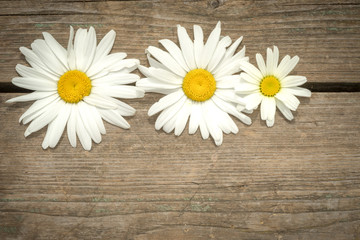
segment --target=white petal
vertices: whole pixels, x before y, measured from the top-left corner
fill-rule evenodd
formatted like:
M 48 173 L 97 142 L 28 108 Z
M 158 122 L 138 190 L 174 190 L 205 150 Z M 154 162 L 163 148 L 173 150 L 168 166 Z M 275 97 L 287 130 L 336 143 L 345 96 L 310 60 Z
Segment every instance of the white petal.
M 276 118 L 269 120 L 267 118 L 266 123 L 266 124 L 268 127 L 272 127 L 274 125 L 275 119 Z
M 93 76 L 105 70 L 108 72 L 112 71 L 116 71 L 120 70 L 125 67 L 129 67 L 133 64 L 137 64 L 134 62 L 129 62 L 125 60 L 123 60 L 127 55 L 126 53 L 118 52 L 119 53 L 114 53 L 106 56 L 102 58 L 102 61 L 96 63 L 91 65 L 92 66 L 88 69 L 86 73 L 90 78 L 94 78 Z
M 294 95 L 287 91 L 284 88 L 280 90 L 280 92 L 275 95 L 276 98 L 284 103 L 286 107 L 293 111 L 296 111 L 297 108 L 300 103 L 300 102 Z
M 281 80 L 281 87 L 294 87 L 299 86 L 303 84 L 307 81 L 306 77 L 302 76 L 298 76 L 292 75 L 291 76 L 287 76 Z
M 57 82 L 51 81 L 53 80 L 49 80 L 38 78 L 33 78 L 25 77 L 27 78 L 20 77 L 16 77 L 12 79 L 12 83 L 17 86 L 23 88 L 38 91 L 56 91 L 57 89 Z
M 279 51 L 277 46 L 274 46 L 273 55 L 273 61 L 274 65 L 273 69 L 272 74 L 274 74 L 274 72 L 276 69 L 278 65 L 279 57 Z
M 108 110 L 98 109 L 99 113 L 100 113 L 102 118 L 109 123 L 122 128 L 125 129 L 129 129 L 130 127 L 129 123 L 116 111 L 114 110 Z
M 284 68 L 284 66 L 286 66 L 290 60 L 291 59 L 289 55 L 287 55 L 281 60 L 280 64 L 277 67 L 274 73 L 275 76 L 279 76 L 279 75 Z
M 281 80 L 289 74 L 295 67 L 299 61 L 299 57 L 297 56 L 295 56 L 289 61 L 288 62 L 284 67 L 280 69 L 280 67 L 276 70 L 279 75 L 276 76 Z
M 147 92 L 154 92 L 158 93 L 167 94 L 174 92 L 181 88 L 182 87 L 176 84 L 171 84 L 165 83 L 161 81 L 151 78 L 143 78 L 136 82 L 136 86 L 139 87 Z
M 51 131 L 51 135 L 49 137 L 49 142 L 48 142 L 50 147 L 53 148 L 56 146 L 59 140 L 62 135 L 69 117 L 71 110 L 71 105 L 69 104 L 63 104 L 63 105 L 60 110 L 59 113 L 53 122 L 49 126 L 48 131 Z
M 167 108 L 163 111 L 161 113 L 158 117 L 155 123 L 155 128 L 156 130 L 160 130 L 164 125 L 167 121 L 168 121 L 181 109 L 185 102 L 187 98 L 185 95 L 181 98 L 181 99 L 170 107 Z
M 139 76 L 135 74 L 131 74 L 120 72 L 113 72 L 102 77 L 92 80 L 91 84 L 94 86 L 109 85 L 121 85 L 126 84 L 133 83 L 139 80 L 140 78 Z
M 34 68 L 29 67 L 19 64 L 16 65 L 16 70 L 20 76 L 30 78 L 35 78 L 39 79 L 46 80 L 54 81 L 54 79 L 39 71 Z M 57 78 L 56 80 L 58 80 Z
M 224 76 L 220 78 L 216 79 L 216 87 L 219 88 L 234 88 L 236 84 L 240 81 L 240 75 L 231 75 L 227 76 Z
M 268 104 L 267 106 L 268 100 L 267 102 L 268 98 L 269 97 L 264 97 L 261 102 L 260 112 L 261 114 L 261 120 L 266 120 L 268 115 Z
M 59 97 L 57 94 L 53 94 L 48 97 L 43 98 L 34 102 L 22 115 L 19 120 L 20 123 L 23 119 L 30 117 L 29 116 L 33 115 L 39 111 L 43 110 L 43 109 L 48 107 L 55 103 L 55 102 L 59 101 L 60 98 Z M 26 124 L 26 122 L 23 123 Z
M 88 108 L 92 117 L 96 124 L 101 134 L 106 134 L 106 130 L 103 122 L 101 116 L 96 107 L 89 105 Z
M 286 107 L 281 101 L 276 99 L 276 104 L 278 108 L 285 118 L 291 121 L 294 118 L 292 113 L 289 108 Z
M 147 52 L 148 52 L 164 65 L 166 67 L 174 73 L 182 77 L 183 77 L 186 75 L 186 71 L 180 66 L 178 62 L 174 60 L 170 54 L 158 48 L 151 46 L 149 48 L 148 46 Z
M 224 59 L 228 59 L 232 57 L 234 54 L 236 50 L 242 41 L 243 37 L 242 36 L 236 40 L 226 51 L 225 56 L 224 54 Z M 243 48 L 243 49 L 245 53 L 245 48 Z
M 85 54 L 87 34 L 88 34 L 86 29 L 79 28 L 76 32 L 75 37 L 74 43 L 74 47 L 76 62 L 76 67 L 77 69 L 82 71 L 85 72 L 85 68 L 87 60 L 85 56 L 87 54 Z
M 179 115 L 179 112 L 178 112 L 173 116 L 165 123 L 163 127 L 163 132 L 164 130 L 167 134 L 168 133 L 172 132 L 175 128 L 175 124 L 177 119 Z
M 109 100 L 110 100 L 117 105 L 117 107 L 116 111 L 122 116 L 133 116 L 135 114 L 136 110 L 134 108 L 127 104 L 117 99 L 113 98 L 109 98 Z
M 245 61 L 241 61 L 240 64 L 241 69 L 247 73 L 250 76 L 254 79 L 260 82 L 260 81 L 263 77 L 263 76 L 259 70 L 253 65 L 252 64 Z
M 101 135 L 96 123 L 94 120 L 90 110 L 88 109 L 88 105 L 85 103 L 80 101 L 78 104 L 78 108 L 79 114 L 81 118 L 85 128 L 88 133 L 95 143 L 100 143 L 101 141 Z
M 219 147 L 222 143 L 223 139 L 223 135 L 222 131 L 219 126 L 217 126 L 214 122 L 217 117 L 217 115 L 213 113 L 213 103 L 209 101 L 208 101 L 204 103 L 204 115 L 206 116 L 205 121 L 210 134 L 214 140 L 215 144 Z
M 267 72 L 265 63 L 263 58 L 261 54 L 257 53 L 256 55 L 256 59 L 259 70 L 260 70 L 262 75 L 265 76 L 267 75 Z
M 20 50 L 25 57 L 28 63 L 36 70 L 41 73 L 45 75 L 49 78 L 53 80 L 58 80 L 60 75 L 58 74 L 54 74 L 40 59 L 34 52 L 29 49 L 24 47 L 20 47 Z
M 194 49 L 194 44 L 188 35 L 186 29 L 183 27 L 179 25 L 177 25 L 177 30 L 179 42 L 182 52 L 183 55 L 189 69 L 193 70 L 193 69 L 197 68 L 197 66 L 195 62 Z M 183 77 L 186 75 L 179 75 Z
M 67 50 L 67 59 L 68 65 L 71 70 L 75 70 L 76 68 L 76 59 L 75 54 L 73 41 L 74 37 L 74 30 L 72 26 L 70 26 L 70 31 L 68 43 Z M 72 147 L 75 147 L 76 145 L 76 140 L 75 142 L 75 146 Z
M 172 57 L 186 72 L 191 71 L 186 63 L 182 53 L 179 47 L 172 41 L 167 39 L 164 39 L 159 41 L 169 53 Z M 153 66 L 152 64 L 151 66 Z
M 147 77 L 151 77 L 151 75 L 149 71 L 149 68 L 148 68 L 144 66 L 140 65 L 139 64 L 138 69 L 141 73 Z
M 221 22 L 219 21 L 214 29 L 210 34 L 206 43 L 203 49 L 201 59 L 201 63 L 200 68 L 206 69 L 213 55 L 218 44 L 220 38 L 221 28 Z
M 91 93 L 90 95 L 83 98 L 83 101 L 89 104 L 100 108 L 109 109 L 116 109 L 117 107 L 118 106 L 109 99 L 110 97 L 103 96 L 95 93 Z
M 224 111 L 236 117 L 241 121 L 246 124 L 249 125 L 251 124 L 251 119 L 247 116 L 243 114 L 238 111 L 237 110 L 235 105 L 222 100 L 215 95 L 211 98 L 211 99 L 213 103 L 223 111 Z
M 121 98 L 125 98 L 129 99 L 134 98 L 140 98 L 144 97 L 144 92 L 145 91 L 140 88 L 134 86 L 121 85 L 117 86 L 103 86 L 92 89 L 92 93 L 93 93 L 101 95 L 105 95 L 113 97 Z
M 42 99 L 48 97 L 53 94 L 55 94 L 55 92 L 42 92 L 36 91 L 29 94 L 24 95 L 13 98 L 6 101 L 8 103 L 19 102 L 23 102 L 37 100 Z
M 246 103 L 246 109 L 251 110 L 257 108 L 261 101 L 263 97 L 260 93 L 254 93 L 249 95 L 245 97 L 244 98 L 244 99 Z
M 259 86 L 258 87 L 259 89 L 260 85 L 259 87 L 261 79 L 257 78 L 255 78 L 252 76 L 246 73 L 242 72 L 240 75 L 241 80 L 245 80 L 241 82 L 247 83 L 246 82 Z
M 232 133 L 237 133 L 238 131 L 238 129 L 236 125 L 229 115 L 221 109 L 215 104 L 211 104 L 212 106 L 212 113 L 211 113 L 214 117 L 212 118 L 215 125 L 217 125 L 223 132 L 227 134 Z
M 161 111 L 169 107 L 180 100 L 184 95 L 183 91 L 181 90 L 179 90 L 175 92 L 167 95 L 159 100 L 159 101 L 151 106 L 148 112 L 148 116 L 152 116 Z
M 275 117 L 276 108 L 276 104 L 275 99 L 274 97 L 270 97 L 272 98 L 267 98 L 267 109 L 268 107 L 267 111 L 268 115 L 267 116 L 267 120 L 273 121 Z
M 198 25 L 194 25 L 193 29 L 194 31 L 194 55 L 195 61 L 197 68 L 200 68 L 201 58 L 203 56 L 201 56 L 204 46 L 203 37 L 203 33 L 202 28 Z
M 296 96 L 307 97 L 311 97 L 311 91 L 307 89 L 299 87 L 292 87 L 290 88 L 286 88 L 286 91 Z
M 51 134 L 50 128 L 52 124 L 53 126 L 52 122 L 50 123 L 49 123 L 46 133 L 46 134 L 42 143 L 42 147 L 43 149 L 47 149 L 49 146 L 49 141 Z
M 248 57 L 245 57 L 245 45 L 240 51 L 233 56 L 226 57 L 226 52 L 224 57 L 215 68 L 213 71 L 213 75 L 217 76 L 218 78 L 227 75 L 231 75 L 233 74 L 241 71 L 240 64 L 241 61 L 245 61 L 248 62 Z
M 172 71 L 170 70 L 165 66 L 164 65 L 153 58 L 152 58 L 150 53 L 145 54 L 147 55 L 147 58 L 150 66 L 156 68 L 163 69 L 167 71 Z
M 219 63 L 223 58 L 226 51 L 226 48 L 230 45 L 232 41 L 230 37 L 229 36 L 225 36 L 227 37 L 222 38 L 217 45 L 217 46 L 209 63 L 207 67 L 208 71 L 212 72 L 218 65 Z
M 189 122 L 189 134 L 194 134 L 197 130 L 199 126 L 202 116 L 202 112 L 201 103 L 195 102 L 193 102 L 191 109 L 190 119 Z
M 61 75 L 67 71 L 65 67 L 54 54 L 44 40 L 40 39 L 36 39 L 31 45 L 32 48 L 34 52 L 39 58 L 43 63 L 45 65 L 56 75 Z
M 68 139 L 72 147 L 76 147 L 77 144 L 76 139 L 76 123 L 78 116 L 77 110 L 77 106 L 75 104 L 71 104 L 70 107 L 70 113 L 67 125 L 67 131 Z
M 183 78 L 179 77 L 179 76 L 165 70 L 151 67 L 149 69 L 150 76 L 166 83 L 181 85 L 182 85 L 183 81 Z
M 215 97 L 216 96 L 223 100 L 223 101 L 245 105 L 246 103 L 243 98 L 238 96 L 232 89 L 217 89 L 215 93 Z
M 96 50 L 96 47 L 97 43 L 95 29 L 92 27 L 91 26 L 87 34 L 87 36 L 85 42 L 86 47 L 85 45 L 84 60 L 85 58 L 84 64 L 84 68 L 82 69 L 85 73 L 87 71 L 93 62 Z
M 187 99 L 186 101 L 180 110 L 175 124 L 175 135 L 178 136 L 182 133 L 185 127 L 189 117 L 191 109 L 191 100 Z
M 116 34 L 114 30 L 112 30 L 107 33 L 97 46 L 96 51 L 94 58 L 94 63 L 95 63 L 101 60 L 101 59 L 109 54 L 113 46 L 115 40 Z
M 39 116 L 32 121 L 26 130 L 24 134 L 25 136 L 26 137 L 32 133 L 37 131 L 41 129 L 47 125 L 52 121 L 53 121 L 58 114 L 59 111 L 62 104 L 65 104 L 62 102 L 58 101 L 53 108 L 49 109 L 47 110 L 49 111 L 44 112 Z
M 85 130 L 84 124 L 81 117 L 80 116 L 79 112 L 76 117 L 76 132 L 81 144 L 82 144 L 83 148 L 88 151 L 91 150 L 92 143 L 91 138 L 89 134 L 86 129 Z M 77 105 L 76 107 L 78 107 Z M 78 110 L 77 111 L 78 113 Z
M 275 67 L 274 62 L 273 51 L 269 48 L 267 48 L 267 52 L 266 67 L 266 75 L 273 75 L 273 71 L 276 66 Z
M 46 32 L 43 32 L 43 35 L 46 43 L 58 59 L 65 67 L 68 71 L 69 69 L 67 61 L 67 52 L 65 48 L 58 43 L 54 37 L 50 34 Z
M 235 73 L 240 72 L 240 61 L 231 61 L 230 63 L 225 66 L 221 67 L 217 67 L 214 71 L 214 75 L 215 79 L 217 79 L 221 78 L 225 76 L 231 75 Z
M 200 113 L 201 113 L 199 125 L 200 129 L 200 132 L 203 139 L 207 139 L 209 136 L 209 131 L 208 127 L 206 123 L 206 118 L 207 118 L 206 114 L 205 105 L 203 102 L 200 106 L 201 106 L 201 110 Z
M 254 84 L 245 82 L 246 83 L 241 83 L 236 85 L 235 90 L 236 93 L 241 94 L 248 94 L 255 93 L 259 92 L 259 86 Z

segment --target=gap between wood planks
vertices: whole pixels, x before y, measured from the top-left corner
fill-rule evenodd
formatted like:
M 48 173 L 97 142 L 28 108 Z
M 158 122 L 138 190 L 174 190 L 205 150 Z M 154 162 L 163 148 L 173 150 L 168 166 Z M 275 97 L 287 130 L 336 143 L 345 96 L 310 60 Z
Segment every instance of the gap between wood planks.
M 306 88 L 314 92 L 360 92 L 360 83 L 351 83 L 335 82 L 331 83 L 327 82 L 323 83 L 315 82 L 308 82 L 301 86 L 302 87 Z M 14 85 L 10 82 L 0 82 L 0 93 L 29 93 L 33 91 L 21 88 L 20 88 Z

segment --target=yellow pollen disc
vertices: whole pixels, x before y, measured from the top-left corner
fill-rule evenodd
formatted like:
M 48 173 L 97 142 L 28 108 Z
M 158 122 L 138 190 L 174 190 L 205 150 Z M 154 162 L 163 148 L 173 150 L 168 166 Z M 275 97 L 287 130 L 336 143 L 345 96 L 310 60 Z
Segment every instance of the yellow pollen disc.
M 202 102 L 207 100 L 211 98 L 213 95 L 216 89 L 216 82 L 212 74 L 206 70 L 202 69 L 196 69 L 189 71 L 183 80 L 182 88 L 186 96 L 191 99 L 195 101 Z
M 76 70 L 70 70 L 62 75 L 59 80 L 58 82 L 57 89 L 59 95 L 65 102 L 72 103 L 77 103 L 90 94 L 92 86 L 91 81 L 88 76 L 84 73 L 80 71 Z
M 276 77 L 272 76 L 267 76 L 263 78 L 260 83 L 260 92 L 265 96 L 269 97 L 273 97 L 280 91 L 281 87 L 280 82 Z

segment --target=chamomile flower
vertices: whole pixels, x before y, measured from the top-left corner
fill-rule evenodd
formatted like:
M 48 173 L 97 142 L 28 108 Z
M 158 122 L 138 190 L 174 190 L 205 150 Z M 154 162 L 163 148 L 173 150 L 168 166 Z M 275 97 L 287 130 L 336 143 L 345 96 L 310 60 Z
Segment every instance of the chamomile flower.
M 167 51 L 151 46 L 147 50 L 150 67 L 139 66 L 139 70 L 147 77 L 138 81 L 136 85 L 148 92 L 162 93 L 167 95 L 151 106 L 148 112 L 149 117 L 160 112 L 154 125 L 157 130 L 162 129 L 168 133 L 174 130 L 175 135 L 181 135 L 189 119 L 189 134 L 194 134 L 199 127 L 203 139 L 207 139 L 211 135 L 217 145 L 221 145 L 223 141 L 223 133 L 238 133 L 238 127 L 229 115 L 230 114 L 236 117 L 246 124 L 251 124 L 251 119 L 236 109 L 236 105 L 245 106 L 243 100 L 235 94 L 234 85 L 240 79 L 240 75 L 232 75 L 239 72 L 240 62 L 249 60 L 245 55 L 245 47 L 234 55 L 235 52 L 242 40 L 242 36 L 232 44 L 230 36 L 220 38 L 221 26 L 220 21 L 211 33 L 204 45 L 202 28 L 194 24 L 194 42 L 190 39 L 185 28 L 178 25 L 177 30 L 180 48 L 171 40 L 165 39 L 159 41 Z M 240 106 L 240 110 L 245 108 Z
M 275 112 L 277 107 L 287 120 L 293 120 L 293 115 L 291 111 L 295 111 L 300 103 L 296 96 L 307 97 L 311 97 L 311 92 L 307 89 L 298 87 L 307 81 L 306 77 L 302 76 L 288 75 L 295 67 L 299 60 L 298 56 L 291 58 L 288 55 L 283 58 L 278 66 L 279 56 L 279 50 L 275 45 L 273 52 L 269 47 L 267 50 L 267 54 L 266 65 L 261 54 L 256 54 L 257 68 L 248 62 L 242 62 L 241 67 L 244 72 L 240 74 L 241 81 L 235 88 L 236 92 L 242 96 L 246 95 L 243 99 L 247 101 L 246 109 L 256 109 L 260 103 L 261 120 L 266 120 L 267 127 L 273 127 L 275 120 Z
M 130 72 L 137 68 L 139 61 L 135 59 L 125 59 L 126 53 L 117 53 L 109 54 L 113 46 L 116 34 L 112 29 L 97 45 L 96 34 L 94 28 L 87 29 L 78 29 L 74 39 L 74 30 L 70 26 L 70 34 L 67 49 L 61 46 L 52 35 L 46 32 L 43 33 L 44 39 L 37 39 L 31 45 L 32 50 L 22 46 L 20 50 L 31 67 L 18 64 L 15 69 L 23 77 L 15 77 L 12 81 L 14 85 L 34 91 L 34 92 L 8 100 L 7 102 L 16 102 L 35 101 L 25 113 L 21 116 L 19 121 L 25 124 L 30 123 L 24 134 L 26 137 L 48 125 L 47 131 L 42 144 L 43 149 L 50 147 L 55 148 L 66 126 L 68 138 L 71 145 L 75 148 L 77 143 L 76 135 L 85 150 L 91 150 L 92 140 L 96 143 L 101 143 L 101 135 L 106 133 L 102 118 L 110 123 L 125 129 L 131 127 L 123 117 L 134 115 L 135 109 L 123 102 L 114 98 L 139 98 L 144 96 L 144 91 L 138 87 L 125 85 L 136 82 L 140 77 Z

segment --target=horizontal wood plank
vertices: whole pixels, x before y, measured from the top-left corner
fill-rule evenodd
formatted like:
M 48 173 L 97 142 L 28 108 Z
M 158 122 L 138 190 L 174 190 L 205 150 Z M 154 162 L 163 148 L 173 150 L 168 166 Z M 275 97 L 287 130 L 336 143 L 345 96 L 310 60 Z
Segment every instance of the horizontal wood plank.
M 276 239 L 360 239 L 360 139 L 359 135 L 360 93 L 314 93 L 311 99 L 302 99 L 294 121 L 289 123 L 277 113 L 274 128 L 268 128 L 259 119 L 259 111 L 251 115 L 253 126 L 245 126 L 237 121 L 240 131 L 237 135 L 225 135 L 223 145 L 217 148 L 211 140 L 202 140 L 200 134 L 190 135 L 184 133 L 179 137 L 154 130 L 155 117 L 147 117 L 147 110 L 153 102 L 159 99 L 160 95 L 148 93 L 144 99 L 126 101 L 137 109 L 137 115 L 127 118 L 131 126 L 131 130 L 123 130 L 106 123 L 107 134 L 103 136 L 103 141 L 87 153 L 79 146 L 73 149 L 69 144 L 65 133 L 61 139 L 59 146 L 50 150 L 41 150 L 41 143 L 45 133 L 44 129 L 25 139 L 23 134 L 27 126 L 18 125 L 18 118 L 29 107 L 29 103 L 5 104 L 4 101 L 20 94 L 0 94 L 0 221 L 0 239 L 32 238 L 41 239 Z
M 142 1 L 60 1 L 1 1 L 0 16 L 0 62 L 1 82 L 10 82 L 13 77 L 17 76 L 15 69 L 16 64 L 25 62 L 18 49 L 21 46 L 29 47 L 33 40 L 42 38 L 41 32 L 46 31 L 51 33 L 61 44 L 66 45 L 68 37 L 69 25 L 86 28 L 93 25 L 96 29 L 99 39 L 112 28 L 118 33 L 113 52 L 124 51 L 131 57 L 140 59 L 143 65 L 148 65 L 143 51 L 150 45 L 159 46 L 158 40 L 166 38 L 176 41 L 176 23 L 187 27 L 190 33 L 194 24 L 200 24 L 203 28 L 206 35 L 212 30 L 218 20 L 223 22 L 223 35 L 228 35 L 234 40 L 240 36 L 244 36 L 243 44 L 247 46 L 247 54 L 253 63 L 257 52 L 264 54 L 267 48 L 276 45 L 280 47 L 280 56 L 291 55 L 298 55 L 301 60 L 293 73 L 307 76 L 309 82 L 359 82 L 360 66 L 360 6 L 358 1 L 306 1 L 302 0 L 264 1 L 236 0 L 189 1 Z

